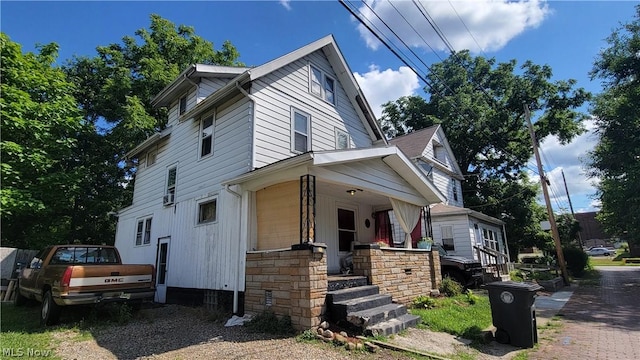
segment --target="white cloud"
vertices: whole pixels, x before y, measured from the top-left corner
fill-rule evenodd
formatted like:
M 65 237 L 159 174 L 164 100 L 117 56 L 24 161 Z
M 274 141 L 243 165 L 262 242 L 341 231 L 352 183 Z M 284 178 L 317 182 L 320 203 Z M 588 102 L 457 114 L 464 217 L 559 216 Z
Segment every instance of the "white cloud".
M 566 193 L 562 176 L 562 170 L 565 175 L 567 186 L 575 212 L 595 211 L 600 204 L 595 198 L 597 179 L 592 179 L 587 176 L 586 162 L 588 161 L 589 155 L 597 143 L 597 138 L 593 132 L 595 125 L 594 120 L 588 120 L 584 123 L 588 131 L 584 134 L 576 138 L 570 143 L 562 146 L 556 137 L 547 137 L 540 145 L 543 163 L 546 170 L 546 174 L 551 184 L 550 191 L 551 203 L 556 210 L 569 211 L 569 203 Z M 529 167 L 537 169 L 536 160 L 532 158 L 529 163 Z M 532 178 L 539 179 L 538 174 L 531 174 Z
M 364 4 L 358 11 L 370 20 L 374 28 L 382 32 L 395 43 L 401 46 L 392 33 L 386 28 L 385 23 L 409 46 L 428 50 L 430 45 L 435 50 L 447 51 L 447 48 L 427 20 L 429 17 L 456 51 L 468 49 L 474 52 L 499 50 L 512 39 L 528 29 L 538 27 L 551 12 L 546 2 L 542 0 L 519 1 L 499 0 L 455 1 L 397 1 L 391 2 L 387 1 L 371 0 L 368 7 Z M 358 29 L 367 46 L 375 50 L 382 44 L 372 35 L 367 28 L 360 24 Z
M 279 0 L 279 3 L 286 9 L 290 11 L 292 8 L 290 4 L 291 0 Z
M 382 71 L 375 65 L 371 65 L 368 72 L 361 74 L 355 72 L 354 75 L 374 113 L 376 119 L 380 119 L 383 104 L 389 101 L 394 101 L 403 96 L 415 94 L 416 90 L 420 88 L 418 77 L 410 68 L 402 66 L 397 70 L 387 69 Z

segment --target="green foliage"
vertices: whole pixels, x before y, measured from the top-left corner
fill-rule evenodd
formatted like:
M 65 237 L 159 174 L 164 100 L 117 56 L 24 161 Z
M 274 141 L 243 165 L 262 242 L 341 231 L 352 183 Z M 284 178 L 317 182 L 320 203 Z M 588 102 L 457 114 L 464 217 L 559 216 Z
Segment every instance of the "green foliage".
M 307 329 L 297 336 L 296 339 L 299 342 L 313 342 L 318 340 L 317 336 L 316 338 L 317 332 L 312 329 Z
M 250 321 L 244 324 L 251 332 L 270 333 L 268 334 L 288 335 L 295 334 L 295 330 L 292 325 L 290 316 L 283 316 L 279 318 L 271 311 L 268 310 L 256 316 Z
M 472 305 L 476 304 L 479 300 L 479 299 L 478 295 L 474 294 L 472 290 L 471 289 L 467 289 L 464 294 L 468 303 Z
M 436 300 L 433 298 L 428 296 L 422 295 L 421 295 L 417 297 L 412 301 L 412 308 L 426 309 L 430 309 L 436 306 Z
M 519 282 L 523 282 L 525 278 L 525 276 L 522 271 L 518 270 L 513 270 L 509 272 L 510 280 L 512 281 Z
M 536 136 L 539 142 L 549 135 L 556 135 L 565 144 L 584 131 L 582 121 L 587 116 L 578 110 L 590 97 L 589 92 L 577 87 L 574 79 L 552 81 L 552 71 L 550 67 L 537 65 L 527 61 L 519 67 L 515 60 L 498 64 L 494 58 L 472 57 L 467 50 L 453 54 L 441 63 L 434 64 L 428 76 L 430 87 L 424 89 L 428 94 L 428 101 L 418 96 L 406 97 L 385 105 L 380 121 L 386 135 L 390 137 L 424 128 L 436 124 L 441 124 L 458 163 L 466 178 L 462 184 L 465 197 L 465 206 L 497 218 L 506 220 L 511 249 L 515 255 L 519 248 L 535 245 L 542 248 L 547 240 L 538 223 L 545 211 L 536 201 L 538 187 L 527 178 L 525 166 L 533 154 L 529 132 L 525 121 L 523 104 L 528 104 L 532 114 Z
M 484 295 L 478 295 L 472 294 L 475 298 L 475 303 L 471 304 L 468 299 L 468 294 L 452 297 L 436 298 L 436 306 L 431 309 L 412 309 L 410 313 L 420 316 L 422 324 L 426 326 L 432 331 L 443 332 L 473 340 L 482 340 L 482 331 L 490 326 L 492 322 L 491 311 L 488 297 Z
M 106 311 L 109 316 L 109 319 L 117 324 L 122 325 L 129 323 L 133 319 L 134 315 L 133 308 L 129 305 L 125 303 L 113 303 L 107 304 L 105 306 Z
M 595 60 L 591 75 L 592 79 L 600 79 L 603 85 L 603 92 L 597 96 L 590 109 L 595 117 L 599 142 L 591 153 L 590 175 L 600 180 L 597 185 L 601 208 L 598 215 L 598 219 L 609 234 L 618 235 L 629 242 L 632 253 L 637 252 L 634 256 L 640 256 L 640 195 L 640 135 L 640 113 L 637 106 L 640 102 L 640 56 L 640 5 L 637 5 L 634 19 L 614 30 L 607 40 L 609 47 L 601 51 Z
M 571 274 L 572 276 L 581 277 L 584 273 L 588 266 L 589 257 L 581 248 L 573 247 L 569 247 L 567 248 L 563 248 L 563 255 L 566 263 L 567 269 Z
M 463 289 L 462 285 L 457 282 L 449 277 L 443 277 L 441 284 L 439 288 L 440 293 L 450 297 L 457 296 L 462 294 Z

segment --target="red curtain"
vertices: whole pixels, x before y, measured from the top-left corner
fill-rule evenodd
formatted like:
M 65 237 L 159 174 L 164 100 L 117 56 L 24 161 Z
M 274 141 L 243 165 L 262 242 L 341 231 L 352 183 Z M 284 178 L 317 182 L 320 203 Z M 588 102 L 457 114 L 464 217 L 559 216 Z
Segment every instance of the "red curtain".
M 417 248 L 417 243 L 420 239 L 422 236 L 422 232 L 421 225 L 422 221 L 422 217 L 421 215 L 416 226 L 411 233 L 412 243 L 412 248 Z
M 385 242 L 388 246 L 393 247 L 393 238 L 390 220 L 389 216 L 388 211 L 381 211 L 375 213 L 375 242 Z

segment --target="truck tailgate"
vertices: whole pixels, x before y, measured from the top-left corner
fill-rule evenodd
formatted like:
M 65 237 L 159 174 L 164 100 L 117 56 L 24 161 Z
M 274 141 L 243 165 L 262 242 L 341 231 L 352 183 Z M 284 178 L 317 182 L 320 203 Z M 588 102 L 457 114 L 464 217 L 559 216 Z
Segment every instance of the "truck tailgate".
M 147 289 L 154 289 L 154 278 L 153 280 L 154 268 L 152 265 L 91 265 L 77 266 L 73 266 L 68 292 L 89 292 L 112 291 L 147 288 Z

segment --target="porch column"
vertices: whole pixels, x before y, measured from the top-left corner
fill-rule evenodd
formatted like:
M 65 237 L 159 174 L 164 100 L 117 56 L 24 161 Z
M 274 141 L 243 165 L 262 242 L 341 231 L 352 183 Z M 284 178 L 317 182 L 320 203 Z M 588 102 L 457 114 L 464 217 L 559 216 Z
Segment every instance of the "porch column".
M 314 175 L 307 174 L 300 177 L 300 245 L 305 243 L 310 244 L 315 242 L 315 221 L 316 199 L 316 179 Z

